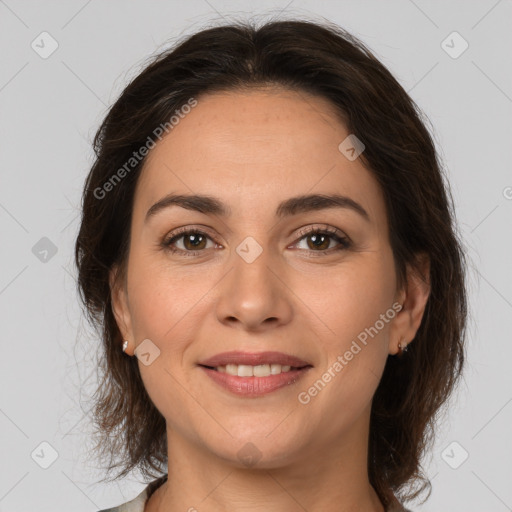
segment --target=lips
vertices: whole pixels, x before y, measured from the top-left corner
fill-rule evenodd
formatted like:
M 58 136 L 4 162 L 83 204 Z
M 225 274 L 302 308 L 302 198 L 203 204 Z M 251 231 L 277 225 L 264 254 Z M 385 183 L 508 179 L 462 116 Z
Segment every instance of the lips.
M 231 375 L 225 372 L 221 372 L 213 368 L 199 365 L 199 369 L 208 377 L 220 388 L 227 391 L 232 395 L 244 398 L 257 398 L 282 390 L 291 389 L 312 370 L 310 365 L 299 369 L 292 369 L 278 374 L 260 377 L 254 376 L 247 377 Z
M 198 365 L 213 368 L 230 364 L 255 366 L 267 364 L 279 364 L 283 366 L 288 366 L 298 368 L 312 366 L 310 363 L 297 357 L 280 352 L 271 351 L 256 353 L 237 351 L 218 353 L 214 356 L 199 362 Z

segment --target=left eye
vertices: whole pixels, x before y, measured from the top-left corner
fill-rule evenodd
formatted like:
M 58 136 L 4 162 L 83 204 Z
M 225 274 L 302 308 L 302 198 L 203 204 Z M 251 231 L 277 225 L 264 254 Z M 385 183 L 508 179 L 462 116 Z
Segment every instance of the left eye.
M 339 243 L 333 248 L 336 250 L 340 250 L 350 248 L 350 242 L 347 237 L 341 236 L 337 231 L 333 231 L 329 229 L 315 229 L 301 233 L 301 237 L 298 241 L 306 240 L 307 247 L 303 250 L 309 250 L 313 252 L 323 252 L 331 249 L 330 242 L 333 240 Z M 311 239 L 311 244 L 307 241 Z

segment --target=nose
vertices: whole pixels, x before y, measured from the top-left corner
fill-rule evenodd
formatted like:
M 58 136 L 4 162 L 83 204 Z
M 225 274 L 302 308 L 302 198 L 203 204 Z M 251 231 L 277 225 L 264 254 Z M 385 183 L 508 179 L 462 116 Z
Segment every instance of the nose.
M 271 258 L 267 250 L 263 250 L 252 262 L 250 258 L 244 258 L 243 253 L 235 253 L 232 259 L 232 268 L 220 283 L 218 289 L 218 298 L 216 308 L 217 317 L 220 322 L 234 328 L 255 332 L 260 332 L 290 323 L 293 314 L 292 293 L 286 285 L 284 277 L 284 271 L 275 260 Z

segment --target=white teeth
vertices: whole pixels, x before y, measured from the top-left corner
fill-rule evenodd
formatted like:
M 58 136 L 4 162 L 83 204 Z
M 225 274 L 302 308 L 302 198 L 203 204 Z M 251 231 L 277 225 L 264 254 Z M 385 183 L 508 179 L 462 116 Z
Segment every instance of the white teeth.
M 253 376 L 253 367 L 248 365 L 238 365 L 238 376 L 241 377 L 248 377 Z
M 273 364 L 265 364 L 253 366 L 249 365 L 245 365 L 227 364 L 228 365 L 215 367 L 221 373 L 226 373 L 230 375 L 242 377 L 250 377 L 254 376 L 259 377 L 266 377 L 272 375 L 276 375 L 281 373 L 290 371 L 291 366 L 287 365 Z
M 265 377 L 270 376 L 271 373 L 269 364 L 261 364 L 263 365 L 258 365 L 253 367 L 253 375 L 257 377 Z

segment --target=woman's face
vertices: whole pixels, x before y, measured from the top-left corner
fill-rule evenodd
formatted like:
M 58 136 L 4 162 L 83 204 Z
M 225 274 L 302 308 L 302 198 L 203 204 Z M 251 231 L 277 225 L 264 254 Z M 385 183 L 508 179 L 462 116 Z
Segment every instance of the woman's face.
M 138 353 L 140 370 L 148 395 L 165 418 L 171 444 L 187 446 L 241 465 L 259 462 L 260 467 L 276 467 L 323 453 L 324 458 L 334 455 L 333 445 L 345 450 L 362 448 L 367 442 L 367 428 L 372 397 L 379 382 L 388 354 L 396 352 L 399 317 L 395 306 L 404 298 L 397 290 L 383 195 L 376 181 L 349 149 L 343 153 L 338 146 L 350 135 L 325 99 L 280 89 L 245 92 L 217 93 L 198 98 L 198 104 L 150 151 L 136 189 L 125 293 L 113 297 L 116 314 L 123 336 L 136 346 L 145 340 L 143 357 Z M 234 351 L 253 354 L 277 352 L 299 358 L 308 367 L 280 375 L 243 377 L 245 371 L 263 375 L 279 371 L 277 354 L 250 360 L 236 354 L 226 361 L 259 364 L 230 367 L 239 377 L 199 365 L 218 354 Z M 211 213 L 204 203 L 174 204 L 148 212 L 153 205 L 169 195 L 207 196 L 227 211 Z M 292 199 L 311 195 L 342 196 L 350 200 L 328 207 L 315 200 L 297 202 Z M 163 243 L 177 236 L 167 249 Z M 178 232 L 184 229 L 194 232 L 189 235 Z

